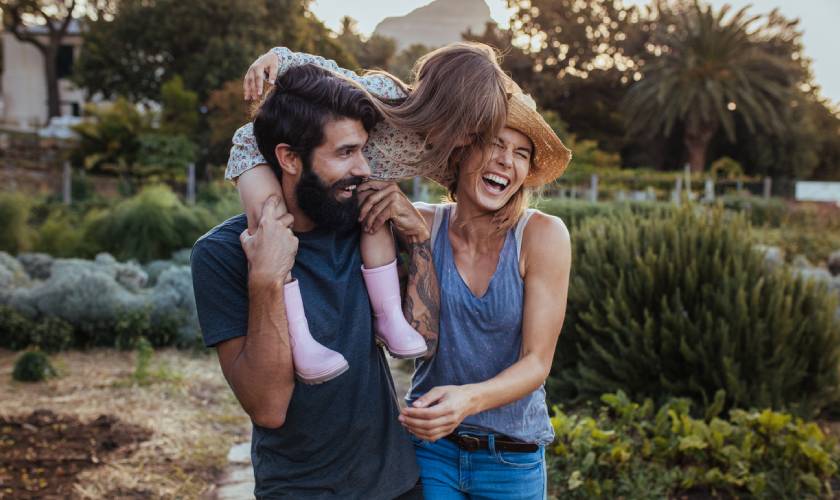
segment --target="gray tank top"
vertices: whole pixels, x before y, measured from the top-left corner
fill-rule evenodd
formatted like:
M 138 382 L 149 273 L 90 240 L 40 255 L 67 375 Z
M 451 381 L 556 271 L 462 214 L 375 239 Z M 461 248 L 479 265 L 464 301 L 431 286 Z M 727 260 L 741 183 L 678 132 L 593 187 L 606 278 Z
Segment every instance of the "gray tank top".
M 507 233 L 495 272 L 484 295 L 476 298 L 456 269 L 448 233 L 451 205 L 437 205 L 432 232 L 433 257 L 441 291 L 440 328 L 437 354 L 429 360 L 418 360 L 407 400 L 409 404 L 434 387 L 444 385 L 460 385 L 482 382 L 492 378 L 519 360 L 522 340 L 521 331 L 524 301 L 524 284 L 519 272 L 519 255 L 523 230 L 534 210 L 525 213 L 516 226 Z M 507 405 L 467 417 L 461 426 L 503 434 L 527 442 L 547 445 L 553 440 L 554 434 L 547 411 L 544 386 Z

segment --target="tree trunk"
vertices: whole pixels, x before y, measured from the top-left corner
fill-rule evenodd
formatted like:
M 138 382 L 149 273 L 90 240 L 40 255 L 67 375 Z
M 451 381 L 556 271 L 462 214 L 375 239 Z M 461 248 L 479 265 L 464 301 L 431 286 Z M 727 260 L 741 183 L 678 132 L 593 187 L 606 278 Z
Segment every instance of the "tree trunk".
M 705 168 L 707 150 L 710 142 L 716 131 L 717 126 L 701 125 L 697 125 L 693 126 L 687 125 L 685 131 L 683 141 L 688 151 L 689 163 L 692 173 L 703 172 Z
M 47 89 L 48 119 L 50 118 L 61 115 L 59 86 L 57 72 L 57 62 L 58 48 L 60 45 L 60 38 L 57 44 L 52 41 L 42 53 L 44 58 Z

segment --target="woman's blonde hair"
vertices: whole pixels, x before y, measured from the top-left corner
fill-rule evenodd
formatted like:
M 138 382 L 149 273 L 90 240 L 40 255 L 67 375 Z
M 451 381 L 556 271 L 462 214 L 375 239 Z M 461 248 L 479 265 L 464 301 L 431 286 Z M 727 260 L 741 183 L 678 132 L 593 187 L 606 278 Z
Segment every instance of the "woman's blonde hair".
M 507 105 L 506 82 L 509 78 L 498 65 L 498 56 L 494 49 L 485 44 L 473 42 L 456 42 L 432 51 L 420 58 L 413 69 L 414 83 L 408 86 L 392 75 L 384 73 L 400 85 L 407 94 L 407 99 L 396 101 L 385 101 L 374 99 L 377 109 L 387 121 L 403 131 L 416 133 L 424 137 L 427 146 L 416 162 L 429 165 L 431 170 L 445 168 L 454 150 L 467 143 L 486 145 L 492 144 L 507 119 Z

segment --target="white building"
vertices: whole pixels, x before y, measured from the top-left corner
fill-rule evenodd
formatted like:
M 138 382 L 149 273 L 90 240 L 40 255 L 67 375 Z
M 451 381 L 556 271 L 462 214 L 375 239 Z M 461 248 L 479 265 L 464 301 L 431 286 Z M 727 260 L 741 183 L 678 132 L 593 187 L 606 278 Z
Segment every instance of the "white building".
M 2 32 L 3 72 L 0 81 L 0 124 L 5 128 L 24 130 L 33 130 L 46 125 L 48 120 L 48 97 L 43 55 L 34 45 L 17 40 L 12 33 L 6 31 Z M 57 60 L 57 74 L 59 78 L 59 94 L 62 116 L 80 116 L 85 100 L 84 91 L 78 87 L 70 80 L 75 62 L 78 56 L 82 40 L 79 24 L 74 20 L 70 25 L 60 48 Z M 43 26 L 33 26 L 26 29 L 28 33 L 40 35 L 47 44 L 47 28 Z

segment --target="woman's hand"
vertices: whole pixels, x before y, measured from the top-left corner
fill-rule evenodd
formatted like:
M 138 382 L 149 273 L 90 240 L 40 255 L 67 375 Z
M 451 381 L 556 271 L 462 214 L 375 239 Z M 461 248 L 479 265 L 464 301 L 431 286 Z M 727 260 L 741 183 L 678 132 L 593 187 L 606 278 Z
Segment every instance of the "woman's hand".
M 245 100 L 256 100 L 261 96 L 266 80 L 269 85 L 274 85 L 276 79 L 279 66 L 278 56 L 271 51 L 268 51 L 253 62 L 246 72 L 243 87 Z
M 359 219 L 362 223 L 365 231 L 372 233 L 379 229 L 386 221 L 390 220 L 394 229 L 400 238 L 409 243 L 423 242 L 429 239 L 430 232 L 423 217 L 410 201 L 394 182 L 376 181 L 367 181 L 358 187 L 360 210 L 360 215 Z
M 461 423 L 465 418 L 477 412 L 476 405 L 473 395 L 468 386 L 440 386 L 432 389 L 415 401 L 412 406 L 402 409 L 399 420 L 412 434 L 421 439 L 429 441 L 435 441 L 452 433 Z

